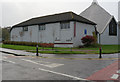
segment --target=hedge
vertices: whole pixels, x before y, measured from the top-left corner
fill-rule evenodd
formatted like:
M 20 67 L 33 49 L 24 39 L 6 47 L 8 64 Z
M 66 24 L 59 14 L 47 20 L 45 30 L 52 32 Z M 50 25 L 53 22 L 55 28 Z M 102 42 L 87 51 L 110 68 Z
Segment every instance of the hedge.
M 34 46 L 38 45 L 40 47 L 54 47 L 54 44 L 52 43 L 43 43 L 31 42 L 25 42 L 13 41 L 3 41 L 3 44 L 7 44 L 16 45 L 21 45 L 30 46 Z

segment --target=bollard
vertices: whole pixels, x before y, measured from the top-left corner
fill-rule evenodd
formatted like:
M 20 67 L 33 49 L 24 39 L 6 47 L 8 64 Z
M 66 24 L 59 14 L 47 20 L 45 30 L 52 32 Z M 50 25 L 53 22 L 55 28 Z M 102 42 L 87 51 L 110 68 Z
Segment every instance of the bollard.
M 99 58 L 102 58 L 102 50 L 100 46 L 99 51 Z
M 36 56 L 38 56 L 38 44 L 36 47 Z

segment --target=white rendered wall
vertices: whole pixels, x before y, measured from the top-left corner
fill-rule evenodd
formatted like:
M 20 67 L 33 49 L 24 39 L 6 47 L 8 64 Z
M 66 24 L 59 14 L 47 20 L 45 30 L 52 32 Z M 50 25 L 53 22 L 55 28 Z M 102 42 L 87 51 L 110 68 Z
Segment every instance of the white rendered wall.
M 71 26 L 71 22 L 70 25 L 70 29 L 61 29 L 60 27 L 60 23 L 52 23 L 50 24 L 45 24 L 45 28 L 46 26 L 45 30 L 40 30 L 38 29 L 38 25 L 36 25 L 28 26 L 28 31 L 23 31 L 23 27 L 17 27 L 12 29 L 11 32 L 11 41 L 21 41 L 34 42 L 49 43 L 53 43 L 56 41 L 54 40 L 59 40 L 59 43 L 64 43 L 69 42 L 65 40 L 69 40 L 72 39 L 72 32 L 73 28 Z M 23 34 L 23 36 L 20 36 L 21 31 Z
M 44 43 L 54 43 L 55 37 L 58 37 L 59 39 L 59 32 L 60 24 L 58 23 L 52 23 L 50 24 L 46 24 L 45 27 L 46 27 L 45 30 L 39 30 L 39 42 Z
M 37 33 L 38 29 L 38 25 L 34 25 L 32 26 L 28 26 L 28 31 L 23 31 L 23 27 L 17 27 L 12 29 L 11 32 L 11 36 L 10 34 L 11 40 L 12 41 L 19 41 L 32 42 L 37 42 L 38 40 L 37 35 L 38 31 Z M 22 32 L 22 36 L 21 34 Z
M 73 47 L 73 44 L 69 44 L 69 43 L 73 43 L 73 36 L 74 26 L 72 20 L 70 23 L 70 28 L 68 29 L 61 29 L 61 26 L 60 28 L 59 26 L 56 30 L 55 36 L 56 34 L 55 39 L 55 44 L 56 42 L 55 47 Z M 58 43 L 64 43 L 62 44 L 56 44 Z M 60 22 L 59 25 L 60 26 Z M 56 38 L 57 38 L 57 39 L 56 40 Z M 68 43 L 68 44 L 67 45 L 67 43 Z
M 66 47 L 70 48 L 73 47 L 73 44 L 56 44 L 53 46 L 58 47 Z
M 74 46 L 75 47 L 79 47 L 77 46 L 83 45 L 81 41 L 81 38 L 87 35 L 93 35 L 93 33 L 95 30 L 95 29 L 94 25 L 84 24 L 85 23 L 76 22 L 76 37 L 74 37 L 74 42 L 73 40 Z M 84 34 L 84 30 L 86 29 L 87 30 L 87 34 Z
M 28 31 L 24 31 L 25 35 L 24 33 L 24 40 L 26 40 L 28 42 L 38 42 L 38 25 L 34 25 L 32 26 L 28 26 Z
M 11 31 L 10 36 L 10 40 L 13 41 L 23 41 L 23 37 L 20 36 L 21 32 L 23 31 L 22 27 L 18 27 L 20 28 L 13 28 Z
M 117 36 L 110 36 L 109 33 L 109 25 L 108 25 L 104 32 L 101 34 L 101 40 L 100 40 L 102 45 L 117 45 L 118 43 L 118 26 L 117 29 Z M 99 41 L 99 40 L 98 39 L 98 41 Z
M 85 36 L 84 31 L 85 28 L 87 31 L 87 35 L 92 35 L 92 32 L 96 31 L 95 30 L 94 26 L 92 25 L 82 23 L 78 22 L 76 22 L 76 37 L 74 37 L 74 21 L 71 21 L 70 24 L 70 28 L 68 29 L 61 29 L 60 24 L 60 22 L 56 23 L 45 24 L 46 29 L 44 30 L 40 30 L 38 29 L 38 25 L 36 25 L 28 26 L 28 31 L 23 31 L 23 28 L 22 27 L 14 28 L 11 30 L 11 41 L 22 41 L 33 42 L 48 43 L 64 43 L 62 44 L 55 44 L 55 47 L 79 47 L 77 46 L 82 45 L 81 38 Z M 23 32 L 23 36 L 20 36 L 20 33 Z M 67 43 L 69 44 L 64 44 Z

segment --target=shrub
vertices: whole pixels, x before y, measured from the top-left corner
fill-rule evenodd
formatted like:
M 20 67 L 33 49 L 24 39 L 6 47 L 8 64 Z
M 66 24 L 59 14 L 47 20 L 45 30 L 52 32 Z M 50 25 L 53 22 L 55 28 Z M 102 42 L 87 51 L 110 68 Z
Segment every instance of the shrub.
M 52 43 L 43 43 L 31 42 L 24 42 L 12 41 L 3 41 L 3 44 L 8 44 L 15 45 L 19 45 L 32 46 L 36 46 L 38 44 L 39 47 L 54 47 L 54 44 Z
M 93 36 L 87 35 L 81 39 L 83 44 L 85 45 L 83 46 L 91 46 L 93 43 L 94 45 L 95 39 Z

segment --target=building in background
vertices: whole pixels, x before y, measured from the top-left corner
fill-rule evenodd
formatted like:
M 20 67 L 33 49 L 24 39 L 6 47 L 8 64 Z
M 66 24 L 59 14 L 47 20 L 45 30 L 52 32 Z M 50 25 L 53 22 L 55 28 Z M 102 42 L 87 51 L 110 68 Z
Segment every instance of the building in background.
M 86 35 L 93 35 L 93 32 L 95 32 L 95 28 L 96 24 L 93 22 L 89 21 L 89 20 L 78 15 L 72 12 L 67 12 L 63 13 L 51 15 L 41 17 L 33 18 L 31 19 L 16 25 L 11 28 L 10 33 L 11 41 L 22 41 L 31 42 L 48 43 L 54 43 L 54 46 L 57 47 L 77 47 L 81 45 L 82 45 L 81 38 L 85 36 Z
M 96 27 L 98 34 L 98 43 L 105 45 L 111 45 L 118 44 L 118 35 L 120 28 L 118 28 L 118 24 L 114 17 L 115 16 L 110 15 L 105 9 L 100 6 L 96 0 L 93 0 L 92 4 L 85 10 L 81 13 L 80 12 L 80 16 L 81 16 L 96 23 L 97 24 Z
M 19 24 L 13 26 L 10 30 L 10 40 L 13 41 L 23 41 L 30 42 L 49 43 L 54 43 L 54 46 L 57 47 L 77 47 L 81 45 L 83 45 L 80 39 L 86 35 L 93 35 L 94 33 L 95 32 L 97 36 L 98 42 L 99 43 L 103 45 L 116 45 L 118 44 L 120 40 L 118 39 L 120 34 L 120 28 L 118 27 L 118 23 L 114 17 L 115 16 L 110 15 L 105 9 L 100 6 L 96 0 L 93 0 L 92 4 L 79 15 L 76 14 L 72 12 L 68 12 L 57 14 L 40 17 L 30 19 Z M 118 12 L 120 12 L 119 9 L 118 7 Z

